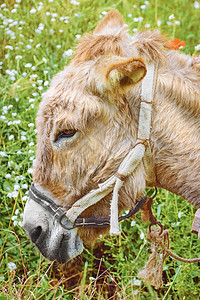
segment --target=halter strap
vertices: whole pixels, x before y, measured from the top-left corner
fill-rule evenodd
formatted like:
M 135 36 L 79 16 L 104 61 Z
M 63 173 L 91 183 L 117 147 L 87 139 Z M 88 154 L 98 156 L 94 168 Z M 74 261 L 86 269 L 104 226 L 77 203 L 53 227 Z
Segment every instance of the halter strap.
M 53 201 L 38 190 L 36 188 L 32 182 L 30 189 L 29 190 L 29 196 L 31 200 L 33 200 L 39 204 L 51 214 L 59 223 L 64 229 L 69 230 L 74 229 L 72 228 L 86 227 L 101 228 L 106 227 L 110 225 L 110 218 L 77 218 L 73 224 L 68 218 L 67 219 L 66 213 L 63 209 L 57 206 Z M 136 206 L 125 215 L 122 216 L 118 218 L 118 222 L 120 222 L 132 216 L 137 213 L 146 201 L 147 201 L 148 197 L 144 196 L 142 196 L 140 201 L 136 204 Z

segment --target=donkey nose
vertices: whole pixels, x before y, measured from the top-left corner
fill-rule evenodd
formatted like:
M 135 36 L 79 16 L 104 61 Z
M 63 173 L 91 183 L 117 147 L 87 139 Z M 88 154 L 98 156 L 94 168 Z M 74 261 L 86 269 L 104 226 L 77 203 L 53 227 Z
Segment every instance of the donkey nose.
M 33 231 L 29 233 L 30 237 L 32 242 L 34 243 L 38 240 L 42 233 L 42 227 L 40 226 L 38 226 L 32 230 Z

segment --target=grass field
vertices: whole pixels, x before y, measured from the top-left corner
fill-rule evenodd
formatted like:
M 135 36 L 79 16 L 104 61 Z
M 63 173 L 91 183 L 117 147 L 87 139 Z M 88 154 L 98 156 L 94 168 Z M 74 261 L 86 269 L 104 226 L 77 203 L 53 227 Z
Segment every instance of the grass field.
M 184 264 L 169 258 L 165 260 L 163 278 L 165 283 L 161 289 L 156 290 L 149 285 L 141 281 L 137 276 L 138 271 L 144 266 L 148 258 L 148 245 L 145 235 L 148 226 L 142 223 L 139 215 L 133 220 L 124 221 L 121 225 L 122 233 L 119 237 L 108 237 L 100 239 L 98 245 L 93 249 L 84 251 L 82 258 L 78 258 L 77 265 L 70 263 L 67 267 L 59 266 L 44 259 L 29 241 L 22 227 L 23 210 L 27 199 L 27 191 L 32 179 L 32 165 L 35 158 L 36 131 L 35 124 L 35 117 L 42 93 L 48 88 L 52 76 L 62 69 L 69 60 L 78 41 L 84 32 L 91 32 L 102 17 L 112 8 L 117 8 L 122 14 L 131 34 L 139 30 L 151 30 L 156 29 L 168 35 L 170 39 L 178 38 L 186 42 L 186 46 L 179 51 L 192 55 L 200 55 L 200 2 L 188 0 L 161 1 L 103 0 L 43 0 L 0 0 L 0 38 L 1 42 L 0 63 L 0 79 L 1 93 L 0 112 L 0 164 L 0 289 L 0 300 L 9 299 L 133 299 L 200 299 L 200 263 Z M 153 206 L 156 217 L 169 229 L 171 238 L 170 247 L 178 255 L 189 258 L 200 256 L 200 243 L 195 235 L 190 233 L 191 226 L 195 210 L 187 201 L 164 190 L 160 190 Z

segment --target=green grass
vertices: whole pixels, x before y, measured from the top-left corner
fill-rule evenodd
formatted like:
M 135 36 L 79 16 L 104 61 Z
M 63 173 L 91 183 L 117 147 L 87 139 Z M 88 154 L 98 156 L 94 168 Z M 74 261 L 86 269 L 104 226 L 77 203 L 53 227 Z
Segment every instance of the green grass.
M 63 68 L 70 58 L 71 51 L 77 43 L 79 36 L 86 32 L 92 31 L 104 13 L 113 7 L 119 9 L 130 29 L 130 33 L 147 28 L 152 29 L 158 29 L 172 39 L 179 38 L 186 41 L 186 47 L 180 51 L 193 55 L 199 54 L 196 46 L 200 44 L 200 9 L 194 7 L 194 2 L 190 0 L 163 1 L 159 0 L 151 1 L 142 9 L 143 1 L 79 0 L 80 5 L 76 5 L 67 0 L 42 1 L 36 0 L 8 0 L 0 3 L 0 37 L 1 41 L 0 64 L 1 71 L 0 78 L 1 85 L 0 122 L 0 161 L 1 165 L 0 178 L 0 299 L 111 299 L 112 295 L 117 295 L 115 299 L 189 299 L 200 299 L 200 271 L 198 263 L 190 264 L 184 264 L 168 258 L 164 265 L 165 285 L 157 291 L 149 285 L 140 281 L 137 277 L 137 273 L 145 264 L 148 258 L 148 244 L 144 236 L 148 226 L 142 223 L 139 216 L 134 220 L 125 221 L 121 224 L 122 234 L 118 237 L 108 237 L 100 239 L 99 246 L 91 250 L 85 250 L 81 259 L 78 260 L 77 267 L 71 265 L 66 269 L 44 259 L 29 241 L 21 225 L 23 209 L 27 198 L 27 189 L 31 182 L 32 163 L 35 158 L 35 145 L 36 139 L 35 118 L 37 109 L 42 93 L 46 90 L 53 75 Z M 164 190 L 160 190 L 154 204 L 154 211 L 159 220 L 169 229 L 171 239 L 170 248 L 180 256 L 192 258 L 200 256 L 200 244 L 195 235 L 190 233 L 194 212 L 193 207 L 184 200 Z

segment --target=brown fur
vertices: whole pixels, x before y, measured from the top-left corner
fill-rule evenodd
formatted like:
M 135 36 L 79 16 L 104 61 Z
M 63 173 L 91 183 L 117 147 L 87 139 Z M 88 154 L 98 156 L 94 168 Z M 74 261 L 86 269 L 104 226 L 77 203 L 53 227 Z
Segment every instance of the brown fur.
M 155 97 L 153 104 L 151 138 L 150 142 L 156 171 L 157 185 L 184 197 L 196 207 L 200 207 L 200 174 L 199 170 L 200 154 L 200 104 L 199 100 L 200 88 L 200 74 L 199 61 L 195 61 L 190 57 L 175 51 L 164 50 L 167 44 L 164 38 L 157 33 L 148 32 L 138 33 L 130 39 L 123 26 L 121 15 L 114 9 L 101 21 L 93 34 L 83 37 L 69 66 L 55 76 L 40 105 L 37 117 L 38 140 L 36 162 L 34 170 L 34 181 L 47 188 L 56 198 L 58 203 L 67 207 L 116 172 L 119 164 L 136 142 L 140 99 L 142 74 L 136 80 L 137 84 L 129 78 L 123 79 L 127 76 L 135 76 L 131 66 L 132 62 L 137 61 L 138 67 L 154 60 L 158 60 L 158 78 Z M 142 162 L 126 181 L 120 192 L 119 210 L 133 207 L 135 202 L 143 192 L 146 185 L 146 176 Z M 109 216 L 111 194 L 104 199 L 85 211 L 83 215 L 93 217 L 104 217 Z M 55 145 L 54 140 L 59 131 L 75 128 L 79 133 L 78 137 L 69 142 L 62 142 L 60 148 Z M 105 230 L 89 229 L 80 229 L 80 234 L 85 243 L 89 243 Z M 110 81 L 110 73 L 114 70 L 114 83 Z M 129 82 L 124 89 L 123 82 Z M 127 63 L 121 65 L 120 60 Z M 151 177 L 148 182 L 151 186 Z

